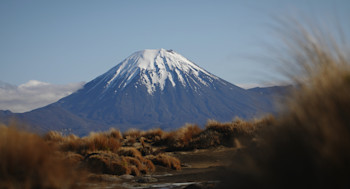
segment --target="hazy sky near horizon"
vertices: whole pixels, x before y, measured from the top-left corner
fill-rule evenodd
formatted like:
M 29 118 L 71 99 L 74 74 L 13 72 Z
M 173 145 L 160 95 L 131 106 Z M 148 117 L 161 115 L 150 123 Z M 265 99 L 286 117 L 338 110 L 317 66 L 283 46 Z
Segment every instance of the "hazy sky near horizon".
M 272 81 L 270 77 L 274 77 L 275 70 L 251 58 L 253 56 L 264 54 L 264 42 L 275 43 L 277 37 L 272 34 L 268 24 L 274 22 L 274 18 L 302 13 L 311 18 L 316 18 L 320 20 L 338 20 L 348 33 L 350 13 L 350 0 L 234 0 L 230 1 L 182 0 L 173 1 L 155 0 L 101 1 L 87 0 L 33 1 L 1 0 L 0 5 L 0 81 L 16 85 L 22 84 L 32 80 L 36 80 L 53 84 L 65 84 L 81 82 L 87 82 L 102 74 L 136 51 L 144 49 L 173 49 L 195 63 L 212 73 L 232 83 L 246 85 Z

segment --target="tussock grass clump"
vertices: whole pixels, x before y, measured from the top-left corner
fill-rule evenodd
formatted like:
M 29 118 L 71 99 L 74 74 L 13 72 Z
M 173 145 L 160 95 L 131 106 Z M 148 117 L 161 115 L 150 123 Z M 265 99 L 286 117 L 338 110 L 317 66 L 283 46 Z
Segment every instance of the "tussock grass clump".
M 106 134 L 107 136 L 112 138 L 120 140 L 123 139 L 123 136 L 121 132 L 120 131 L 113 128 L 111 128 Z
M 138 142 L 142 143 L 143 146 L 145 142 L 152 144 L 156 144 L 155 145 L 163 139 L 166 132 L 165 132 L 159 128 L 155 129 L 153 129 L 146 131 L 142 131 L 135 129 L 130 129 L 122 134 L 125 140 L 124 144 L 127 146 L 131 146 L 135 143 Z
M 92 133 L 84 140 L 86 140 L 86 144 L 88 149 L 92 151 L 102 150 L 107 151 L 115 152 L 121 147 L 120 138 L 116 138 L 111 136 L 113 135 L 102 133 Z
M 170 132 L 166 134 L 162 142 L 168 146 L 168 150 L 188 150 L 192 149 L 190 143 L 191 145 L 192 140 L 200 134 L 202 130 L 196 125 L 186 124 L 186 125 L 175 131 Z
M 241 119 L 237 118 L 231 122 L 223 123 L 213 120 L 208 121 L 206 126 L 206 130 L 212 130 L 222 134 L 225 136 L 236 137 L 250 136 L 254 136 L 257 132 L 260 129 L 272 124 L 274 119 L 272 116 L 266 116 L 261 119 L 257 119 L 250 121 L 245 121 Z
M 176 138 L 181 142 L 183 146 L 189 145 L 193 138 L 194 138 L 202 131 L 199 127 L 198 125 L 194 125 L 188 124 L 186 125 L 178 130 L 177 129 L 176 136 L 177 134 Z
M 57 142 L 61 142 L 65 139 L 64 138 L 60 132 L 56 131 L 50 131 L 44 135 L 43 138 L 43 139 L 47 141 Z
M 136 149 L 137 148 L 131 147 L 124 147 L 120 148 L 117 152 L 118 155 L 122 156 L 126 156 L 138 158 L 142 158 L 141 152 Z
M 59 132 L 51 131 L 43 137 L 46 141 L 53 145 L 57 145 L 63 151 L 69 151 L 78 153 L 84 155 L 90 152 L 95 151 L 100 151 L 98 150 L 116 152 L 121 146 L 122 135 L 119 130 L 111 129 L 110 131 L 104 132 L 99 133 L 91 132 L 89 136 L 81 138 L 74 135 L 62 136 Z
M 130 129 L 128 130 L 123 133 L 123 137 L 126 138 L 133 138 L 135 139 L 140 138 L 141 134 L 141 131 L 137 129 Z
M 125 157 L 124 158 L 128 164 L 130 168 L 136 169 L 138 171 L 132 170 L 131 173 L 132 171 L 132 175 L 137 176 L 139 176 L 141 171 L 139 171 L 144 169 L 144 167 L 142 163 L 141 163 L 139 159 L 132 157 L 127 157 L 129 156 Z
M 155 167 L 153 163 L 149 160 L 144 158 L 139 159 L 137 158 L 131 157 L 125 156 L 127 157 L 124 157 L 127 162 L 129 166 L 134 167 L 138 170 L 135 172 L 134 170 L 134 175 L 132 170 L 132 174 L 135 176 L 139 176 L 142 172 L 142 174 L 147 174 L 155 171 Z
M 249 121 L 245 121 L 241 119 L 237 118 L 231 122 L 223 123 L 218 122 L 214 120 L 209 120 L 206 126 L 206 128 L 202 135 L 198 139 L 195 144 L 200 146 L 203 142 L 203 147 L 205 148 L 209 146 L 215 146 L 222 145 L 232 147 L 230 146 L 235 146 L 235 140 L 249 141 L 245 143 L 251 142 L 251 139 L 257 136 L 259 131 L 264 128 L 268 127 L 274 122 L 274 118 L 271 116 L 267 116 L 260 119 L 256 119 Z
M 140 171 L 136 166 L 132 165 L 129 167 L 129 168 L 131 172 L 130 175 L 137 176 L 139 176 L 141 174 Z
M 141 133 L 141 131 L 136 129 L 130 129 L 126 131 L 122 135 L 124 139 L 123 144 L 125 146 L 131 146 L 135 143 L 140 141 Z
M 73 138 L 66 137 L 65 140 L 60 143 L 58 143 L 58 145 L 61 150 L 65 152 L 75 152 L 83 155 L 87 153 L 88 149 L 88 147 L 85 140 L 82 139 L 78 137 L 76 139 L 75 137 Z
M 89 169 L 91 171 L 95 173 L 104 174 L 111 174 L 116 175 L 131 174 L 135 176 L 139 176 L 141 174 L 147 174 L 154 171 L 155 168 L 152 162 L 148 160 L 141 156 L 141 153 L 137 149 L 128 147 L 130 148 L 123 147 L 116 153 L 111 152 L 107 151 L 98 151 L 87 154 L 84 159 L 85 164 Z
M 126 138 L 126 137 L 135 138 L 139 138 L 141 135 L 141 131 L 137 129 L 130 129 L 128 130 L 123 133 L 123 137 Z
M 69 169 L 69 167 L 60 157 L 56 155 L 56 150 L 49 145 L 40 137 L 34 134 L 18 130 L 11 126 L 11 127 L 0 126 L 0 188 L 75 188 L 75 185 L 78 180 L 78 178 L 74 171 Z
M 140 173 L 145 174 L 155 171 L 155 168 L 152 162 L 142 156 L 141 152 L 135 148 L 131 147 L 123 147 L 119 149 L 117 153 L 119 156 L 123 156 L 128 163 L 134 166 L 138 169 Z
M 63 155 L 66 162 L 70 165 L 79 167 L 79 166 L 84 159 L 85 158 L 81 155 L 73 152 L 67 152 L 69 153 L 64 153 L 64 155 Z
M 152 129 L 148 131 L 142 133 L 142 137 L 144 138 L 146 142 L 152 143 L 156 143 L 155 144 L 161 141 L 165 136 L 165 132 L 159 128 L 155 129 Z
M 143 161 L 144 166 L 148 169 L 146 170 L 149 170 L 149 172 L 154 172 L 156 170 L 155 166 L 152 161 L 148 159 L 145 157 Z M 147 171 L 146 173 L 148 173 Z
M 209 120 L 204 130 L 203 130 L 196 125 L 192 125 L 188 124 L 178 130 L 174 131 L 164 134 L 164 138 L 155 144 L 161 146 L 166 146 L 168 151 L 188 150 L 209 148 L 214 147 L 221 145 L 229 147 L 234 147 L 238 140 L 243 140 L 247 143 L 250 143 L 254 137 L 256 137 L 261 129 L 269 126 L 274 122 L 274 118 L 271 116 L 267 116 L 262 118 L 249 121 L 245 121 L 237 118 L 231 122 L 223 123 L 213 120 Z
M 120 156 L 114 153 L 108 152 L 94 152 L 87 155 L 86 154 L 85 161 L 84 159 L 85 164 L 91 172 L 97 173 L 110 174 L 116 175 L 131 174 L 131 170 L 126 160 Z
M 159 165 L 163 166 L 176 170 L 181 170 L 181 164 L 179 159 L 175 157 L 169 155 L 163 154 L 159 154 L 155 156 L 153 155 L 146 156 L 146 158 L 153 162 L 155 165 Z
M 133 147 L 121 147 L 123 138 L 122 134 L 117 130 L 112 129 L 107 132 L 95 133 L 93 132 L 88 136 L 81 138 L 74 135 L 64 136 L 57 132 L 50 132 L 45 135 L 44 138 L 47 142 L 53 146 L 56 146 L 65 153 L 65 158 L 72 166 L 74 163 L 80 167 L 87 167 L 91 172 L 103 174 L 113 174 L 117 175 L 126 174 L 131 174 L 138 176 L 141 174 L 146 174 L 155 170 L 153 163 L 151 161 L 144 158 L 139 150 Z M 134 137 L 140 137 L 140 134 L 131 134 L 139 132 L 130 131 L 130 135 Z

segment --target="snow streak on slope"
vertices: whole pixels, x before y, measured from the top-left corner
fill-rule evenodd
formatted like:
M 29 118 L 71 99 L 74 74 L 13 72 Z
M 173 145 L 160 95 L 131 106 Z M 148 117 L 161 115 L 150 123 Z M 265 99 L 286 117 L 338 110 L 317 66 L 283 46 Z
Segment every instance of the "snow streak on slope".
M 160 49 L 156 50 L 147 49 L 147 50 L 140 51 L 133 54 L 102 76 L 105 83 L 106 81 L 105 88 L 112 88 L 115 90 L 119 90 L 124 88 L 137 76 L 139 76 L 139 82 L 147 87 L 147 91 L 150 95 L 156 90 L 156 86 L 159 86 L 161 90 L 163 90 L 167 79 L 174 88 L 177 83 L 181 83 L 185 88 L 188 83 L 189 78 L 194 78 L 201 83 L 208 86 L 207 81 L 203 80 L 203 76 L 209 78 L 218 79 L 217 77 L 209 73 L 179 54 L 171 50 Z

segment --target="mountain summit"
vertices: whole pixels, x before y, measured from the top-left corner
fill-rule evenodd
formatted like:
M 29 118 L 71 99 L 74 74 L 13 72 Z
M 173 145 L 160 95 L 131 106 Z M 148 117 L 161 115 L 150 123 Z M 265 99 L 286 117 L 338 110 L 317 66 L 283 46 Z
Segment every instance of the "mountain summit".
M 175 127 L 179 127 L 188 122 L 193 123 L 203 124 L 209 119 L 216 119 L 222 121 L 228 121 L 237 116 L 245 118 L 251 118 L 261 112 L 269 112 L 269 108 L 265 101 L 259 97 L 253 95 L 249 92 L 217 77 L 198 66 L 181 55 L 171 50 L 160 49 L 156 50 L 145 50 L 136 52 L 108 71 L 85 85 L 84 88 L 71 95 L 64 98 L 57 102 L 56 105 L 83 118 L 100 122 L 104 125 L 113 126 L 124 129 L 131 128 L 147 129 L 151 127 L 160 127 L 164 129 L 170 129 Z
M 139 51 L 133 54 L 101 76 L 96 79 L 104 84 L 105 91 L 112 90 L 116 93 L 121 91 L 136 79 L 133 87 L 137 88 L 138 86 L 142 85 L 146 86 L 148 93 L 152 95 L 157 89 L 163 91 L 167 82 L 173 87 L 176 87 L 176 85 L 180 85 L 191 88 L 195 90 L 202 84 L 208 86 L 214 79 L 217 80 L 218 78 L 204 70 L 181 55 L 172 50 L 158 49 L 160 50 L 146 49 L 148 50 Z
M 219 121 L 230 121 L 235 117 L 250 118 L 263 113 L 270 113 L 274 112 L 271 95 L 243 89 L 232 84 L 208 72 L 174 51 L 165 49 L 146 50 L 135 52 L 110 70 L 85 84 L 83 88 L 51 105 L 16 116 L 47 130 L 59 130 L 69 131 L 81 135 L 87 134 L 91 131 L 105 130 L 111 127 L 115 127 L 124 130 L 131 128 L 144 129 L 156 128 L 169 129 L 174 129 L 182 126 L 186 123 L 194 123 L 202 125 L 209 119 L 215 119 Z

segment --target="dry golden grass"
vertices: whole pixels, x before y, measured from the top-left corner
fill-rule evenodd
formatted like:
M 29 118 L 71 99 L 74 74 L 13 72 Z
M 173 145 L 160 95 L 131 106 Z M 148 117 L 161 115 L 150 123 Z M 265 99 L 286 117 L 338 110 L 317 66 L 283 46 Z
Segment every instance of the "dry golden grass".
M 144 158 L 143 163 L 145 167 L 146 167 L 149 172 L 154 172 L 156 170 L 155 166 L 151 160 Z
M 155 145 L 160 146 L 166 146 L 168 151 L 188 150 L 209 148 L 214 147 L 221 145 L 231 147 L 237 144 L 238 139 L 244 139 L 245 142 L 250 143 L 252 140 L 258 133 L 261 129 L 269 126 L 274 122 L 274 118 L 271 116 L 267 116 L 260 119 L 256 119 L 249 121 L 245 121 L 237 118 L 231 122 L 223 123 L 213 120 L 209 120 L 204 130 L 200 129 L 197 125 L 192 125 L 188 124 L 181 128 L 177 130 L 173 131 L 167 133 L 163 132 L 161 140 L 154 143 Z
M 84 159 L 85 158 L 81 155 L 73 152 L 66 152 L 68 153 L 63 153 L 63 157 L 68 164 L 72 166 L 75 166 L 79 168 L 79 166 L 80 166 Z
M 155 171 L 155 168 L 152 162 L 142 156 L 141 152 L 135 148 L 131 147 L 123 147 L 119 149 L 117 153 L 119 156 L 123 156 L 127 162 L 131 165 L 135 166 L 138 169 L 139 173 L 146 174 Z
M 50 131 L 44 135 L 43 138 L 43 139 L 47 141 L 57 142 L 61 142 L 65 139 L 64 138 L 61 133 L 60 133 L 57 131 Z
M 144 158 L 139 150 L 133 147 L 121 147 L 123 137 L 119 131 L 113 129 L 107 132 L 97 133 L 90 133 L 90 135 L 82 138 L 73 135 L 63 136 L 57 132 L 49 132 L 43 137 L 47 143 L 60 149 L 65 152 L 65 159 L 72 164 L 75 164 L 81 167 L 87 167 L 91 172 L 103 174 L 114 174 L 118 175 L 123 174 L 131 174 L 138 176 L 141 174 L 146 174 L 155 171 L 155 167 L 151 161 Z M 134 133 L 139 133 L 139 131 L 131 131 L 128 133 L 133 137 L 140 137 L 141 135 Z M 130 138 L 128 134 L 126 138 Z
M 59 132 L 51 131 L 42 137 L 50 144 L 58 146 L 62 151 L 69 151 L 78 153 L 84 155 L 90 152 L 95 151 L 100 151 L 98 150 L 116 152 L 121 146 L 122 135 L 119 130 L 112 129 L 106 132 L 97 133 L 93 132 L 88 136 L 81 138 L 74 135 L 62 136 Z
M 275 119 L 271 116 L 267 116 L 260 119 L 257 119 L 249 121 L 245 121 L 241 119 L 237 118 L 231 122 L 223 123 L 213 120 L 208 121 L 206 126 L 206 130 L 212 130 L 222 134 L 226 136 L 235 137 L 250 136 L 254 136 L 257 132 L 260 129 L 272 124 L 274 120 Z
M 141 134 L 141 131 L 136 129 L 131 129 L 127 130 L 127 131 L 123 133 L 123 137 L 126 138 L 133 138 L 135 139 L 140 138 Z
M 60 152 L 55 151 L 55 156 L 65 160 L 65 164 L 61 167 L 69 167 L 81 170 L 87 170 L 94 173 L 101 174 L 111 174 L 115 175 L 130 174 L 137 176 L 155 171 L 155 164 L 177 170 L 181 170 L 181 165 L 179 159 L 165 154 L 163 150 L 189 150 L 199 148 L 208 148 L 220 145 L 227 145 L 228 138 L 237 144 L 241 144 L 236 138 L 242 136 L 252 136 L 256 132 L 257 128 L 262 127 L 269 123 L 269 119 L 265 119 L 257 121 L 247 122 L 238 119 L 231 123 L 221 123 L 213 121 L 209 121 L 207 126 L 204 131 L 196 125 L 192 125 L 188 124 L 178 130 L 170 132 L 166 132 L 159 129 L 155 129 L 147 131 L 129 130 L 122 135 L 120 131 L 112 129 L 106 132 L 92 133 L 88 136 L 80 138 L 74 135 L 63 136 L 58 132 L 52 131 L 41 137 L 35 136 L 40 140 L 50 149 L 58 149 Z
M 120 140 L 123 139 L 123 136 L 121 132 L 120 131 L 113 128 L 111 128 L 106 134 L 107 136 L 112 138 Z
M 141 141 L 140 140 L 141 135 L 141 131 L 136 129 L 128 129 L 130 130 L 125 131 L 122 135 L 124 139 L 123 142 L 123 146 L 131 146 L 137 142 Z
M 86 156 L 84 161 L 85 165 L 90 171 L 94 173 L 120 175 L 127 174 L 131 174 L 131 170 L 126 160 L 122 157 L 117 155 L 117 154 L 110 152 L 97 151 L 89 154 Z
M 165 134 L 163 138 L 164 139 L 159 142 L 165 144 L 169 149 L 167 150 L 190 150 L 191 148 L 190 144 L 194 138 L 198 136 L 201 132 L 202 130 L 196 125 L 186 124 L 186 125 L 177 130 L 170 132 Z
M 179 159 L 175 157 L 164 154 L 159 154 L 155 156 L 153 155 L 146 156 L 146 158 L 153 162 L 155 165 L 159 165 L 163 166 L 176 170 L 181 170 L 181 164 Z
M 139 159 L 138 159 L 134 157 L 125 156 L 127 157 L 124 158 L 129 165 L 133 165 L 134 166 L 139 170 L 143 169 L 143 166 Z
M 33 135 L 50 149 L 57 149 L 61 152 L 56 151 L 54 156 L 65 161 L 64 165 L 56 164 L 64 168 L 73 168 L 81 170 L 88 170 L 91 172 L 101 174 L 112 174 L 116 175 L 129 174 L 137 176 L 155 171 L 155 164 L 177 170 L 181 170 L 181 165 L 179 159 L 165 154 L 163 150 L 189 150 L 199 148 L 208 148 L 227 144 L 225 136 L 230 136 L 233 142 L 235 137 L 246 135 L 253 136 L 258 125 L 266 125 L 261 123 L 265 121 L 246 122 L 241 120 L 237 120 L 231 123 L 221 123 L 213 121 L 208 122 L 207 126 L 204 131 L 196 125 L 192 125 L 188 124 L 178 130 L 170 132 L 166 132 L 159 129 L 155 129 L 147 131 L 129 130 L 122 135 L 120 131 L 112 129 L 106 132 L 92 133 L 88 136 L 80 138 L 74 135 L 62 136 L 60 132 L 52 131 L 41 137 Z M 60 172 L 53 167 L 52 172 Z M 131 143 L 138 148 L 132 147 L 127 143 Z M 241 142 L 235 139 L 237 145 Z M 27 157 L 32 156 L 28 151 Z M 43 148 L 44 152 L 48 149 Z M 270 122 L 265 120 L 266 124 Z M 143 157 L 148 154 L 147 158 Z
M 60 157 L 55 150 L 37 135 L 22 131 L 20 131 L 11 126 L 11 127 L 0 126 L 0 188 L 69 188 L 76 188 L 76 185 L 78 178 L 74 171 L 69 169 L 69 167 Z
M 148 131 L 142 133 L 142 138 L 143 136 L 145 140 L 150 143 L 157 143 L 161 141 L 164 137 L 165 136 L 165 132 L 162 130 L 158 128 L 159 129 L 152 129 Z
M 198 125 L 192 125 L 188 124 L 178 130 L 176 133 L 176 140 L 179 140 L 182 145 L 185 146 L 189 144 L 192 140 L 194 138 L 202 131 L 199 127 Z
M 87 148 L 92 151 L 96 151 L 99 150 L 115 152 L 121 147 L 120 138 L 115 138 L 105 134 L 106 133 L 92 133 L 84 140 L 86 140 Z
M 142 158 L 142 156 L 141 152 L 136 149 L 137 148 L 131 147 L 123 147 L 121 148 L 117 151 L 118 156 L 119 155 L 122 156 L 126 156 L 138 158 Z
M 79 138 L 68 138 L 68 137 L 60 143 L 57 144 L 62 151 L 66 151 L 75 152 L 84 155 L 89 151 L 87 144 L 87 142 L 85 140 L 78 137 Z
M 149 160 L 142 158 L 141 159 L 133 157 L 131 157 L 127 156 L 123 158 L 128 162 L 129 167 L 134 167 L 134 170 L 136 167 L 137 171 L 132 175 L 137 176 L 138 176 L 142 173 L 143 174 L 147 174 L 151 172 L 155 171 L 155 167 L 153 163 Z

